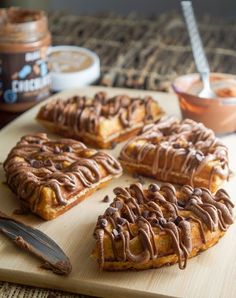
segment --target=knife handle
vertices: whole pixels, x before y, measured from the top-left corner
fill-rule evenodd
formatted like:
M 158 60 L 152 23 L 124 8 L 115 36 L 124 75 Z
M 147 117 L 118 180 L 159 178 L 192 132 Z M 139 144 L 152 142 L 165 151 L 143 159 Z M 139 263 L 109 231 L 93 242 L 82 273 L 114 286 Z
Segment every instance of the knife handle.
M 203 47 L 201 38 L 198 29 L 191 1 L 181 1 L 181 4 L 184 17 L 186 23 L 191 44 L 196 67 L 199 73 L 209 73 L 210 71 L 208 62 Z

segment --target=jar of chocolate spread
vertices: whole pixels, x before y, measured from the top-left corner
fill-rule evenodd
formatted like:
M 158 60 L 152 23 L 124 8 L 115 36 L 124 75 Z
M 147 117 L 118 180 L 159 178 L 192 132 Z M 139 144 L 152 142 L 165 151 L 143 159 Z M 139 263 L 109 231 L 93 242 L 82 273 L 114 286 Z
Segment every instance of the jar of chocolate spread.
M 50 93 L 50 78 L 47 55 L 49 47 L 51 43 L 51 36 L 48 30 L 48 25 L 47 18 L 44 12 L 39 10 L 29 10 L 17 8 L 11 8 L 7 9 L 0 9 L 0 109 L 13 112 L 24 111 L 38 102 L 46 98 Z

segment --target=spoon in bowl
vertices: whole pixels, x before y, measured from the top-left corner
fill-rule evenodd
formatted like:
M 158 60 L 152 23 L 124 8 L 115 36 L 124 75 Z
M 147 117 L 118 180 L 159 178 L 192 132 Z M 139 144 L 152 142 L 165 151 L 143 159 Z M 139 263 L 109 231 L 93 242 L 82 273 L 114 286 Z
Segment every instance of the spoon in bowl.
M 201 80 L 203 84 L 203 88 L 198 95 L 199 97 L 212 99 L 216 98 L 216 96 L 215 92 L 211 89 L 209 77 L 210 75 L 210 70 L 208 62 L 204 51 L 202 42 L 198 29 L 191 1 L 181 1 L 181 4 L 184 17 L 187 26 L 188 32 L 190 39 L 193 55 L 196 67 L 200 75 Z

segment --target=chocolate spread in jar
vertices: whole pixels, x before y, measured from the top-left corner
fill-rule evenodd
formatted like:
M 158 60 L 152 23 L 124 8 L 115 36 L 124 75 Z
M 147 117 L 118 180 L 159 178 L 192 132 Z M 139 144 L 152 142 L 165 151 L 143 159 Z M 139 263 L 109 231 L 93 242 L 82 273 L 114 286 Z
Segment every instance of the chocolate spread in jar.
M 199 74 L 190 74 L 179 77 L 173 82 L 173 87 L 179 99 L 180 107 L 183 118 L 189 118 L 202 123 L 209 128 L 215 131 L 214 132 L 219 134 L 226 133 L 230 133 L 236 131 L 236 77 L 233 75 L 218 73 L 211 73 L 210 78 L 212 88 L 216 94 L 216 98 L 213 99 L 209 98 L 200 98 L 198 95 L 202 88 L 202 84 L 200 81 Z
M 1 67 L 0 78 L 0 109 L 11 112 L 24 111 L 38 102 L 46 98 L 50 93 L 50 78 L 48 64 L 47 52 L 51 42 L 51 36 L 48 30 L 47 18 L 44 12 L 39 10 L 30 10 L 15 8 L 0 9 L 0 63 Z

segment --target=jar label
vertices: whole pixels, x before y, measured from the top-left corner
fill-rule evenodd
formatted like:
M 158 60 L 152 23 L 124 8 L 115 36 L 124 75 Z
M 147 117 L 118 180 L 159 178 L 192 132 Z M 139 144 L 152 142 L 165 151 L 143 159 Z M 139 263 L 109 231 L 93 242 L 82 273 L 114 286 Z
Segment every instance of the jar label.
M 35 101 L 39 101 L 45 98 L 50 94 L 49 90 L 50 90 L 51 79 L 48 66 L 47 53 L 47 48 L 45 47 L 35 51 L 30 52 L 20 53 L 0 53 L 0 102 L 8 104 L 28 102 Z

